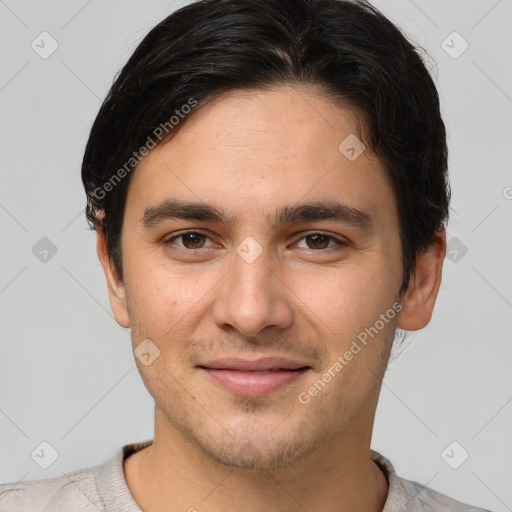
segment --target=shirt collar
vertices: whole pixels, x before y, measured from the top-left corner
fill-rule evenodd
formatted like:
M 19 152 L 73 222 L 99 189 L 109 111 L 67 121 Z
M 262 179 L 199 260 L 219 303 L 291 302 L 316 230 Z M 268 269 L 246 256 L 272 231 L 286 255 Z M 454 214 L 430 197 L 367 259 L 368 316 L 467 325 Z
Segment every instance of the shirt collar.
M 105 462 L 99 469 L 96 475 L 96 485 L 106 510 L 114 512 L 142 512 L 133 498 L 126 483 L 123 467 L 123 461 L 130 455 L 151 445 L 153 440 L 146 441 L 124 445 L 115 456 Z M 387 498 L 382 512 L 399 512 L 407 510 L 407 505 L 413 498 L 409 498 L 407 490 L 404 486 L 404 480 L 398 477 L 393 466 L 390 461 L 375 450 L 370 450 L 371 459 L 377 464 L 387 478 L 389 488 Z

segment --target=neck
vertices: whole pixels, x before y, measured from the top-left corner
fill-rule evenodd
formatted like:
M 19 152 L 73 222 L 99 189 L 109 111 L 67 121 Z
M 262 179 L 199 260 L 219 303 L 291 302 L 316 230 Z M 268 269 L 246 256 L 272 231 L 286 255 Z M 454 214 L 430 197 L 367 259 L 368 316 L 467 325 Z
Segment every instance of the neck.
M 388 489 L 387 479 L 378 466 L 370 458 L 371 425 L 355 425 L 354 435 L 346 435 L 324 440 L 312 453 L 289 466 L 274 470 L 245 470 L 226 466 L 213 460 L 198 448 L 195 443 L 170 426 L 156 409 L 155 416 L 155 434 L 153 444 L 125 459 L 124 468 L 128 488 L 141 509 L 156 512 L 190 511 L 207 509 L 213 512 L 224 510 L 243 510 L 248 512 L 277 511 L 340 512 L 349 511 L 381 512 L 387 497 Z

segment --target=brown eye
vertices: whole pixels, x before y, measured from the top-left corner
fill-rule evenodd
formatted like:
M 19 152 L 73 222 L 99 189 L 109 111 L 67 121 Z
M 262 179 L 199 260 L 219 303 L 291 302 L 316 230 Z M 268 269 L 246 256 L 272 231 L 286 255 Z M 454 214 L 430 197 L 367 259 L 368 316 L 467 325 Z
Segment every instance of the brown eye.
M 307 249 L 312 249 L 318 252 L 328 252 L 322 250 L 329 250 L 344 249 L 348 244 L 348 242 L 342 239 L 320 232 L 313 232 L 305 235 L 299 242 L 298 248 Z
M 328 247 L 331 237 L 325 235 L 319 234 L 312 234 L 314 235 L 309 235 L 305 237 L 306 242 L 309 248 L 314 249 L 324 249 Z
M 181 248 L 188 249 L 202 249 L 205 245 L 206 240 L 209 238 L 208 236 L 198 232 L 186 232 L 172 237 L 164 242 L 167 245 L 176 245 Z M 181 244 L 175 242 L 175 241 L 181 239 Z
M 206 236 L 199 233 L 188 233 L 180 236 L 183 240 L 183 243 L 186 248 L 193 249 L 201 248 L 204 244 Z

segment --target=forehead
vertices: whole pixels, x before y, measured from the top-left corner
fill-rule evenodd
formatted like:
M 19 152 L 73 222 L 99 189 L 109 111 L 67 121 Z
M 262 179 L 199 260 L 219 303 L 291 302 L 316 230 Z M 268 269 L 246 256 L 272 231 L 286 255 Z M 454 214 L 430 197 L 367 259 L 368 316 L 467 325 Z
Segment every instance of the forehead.
M 270 90 L 234 91 L 218 97 L 194 111 L 171 140 L 156 147 L 140 163 L 132 177 L 128 193 L 127 205 L 141 210 L 170 196 L 217 204 L 225 209 L 248 211 L 257 207 L 267 213 L 273 203 L 291 204 L 306 199 L 313 201 L 335 199 L 355 208 L 361 207 L 374 208 L 378 202 L 392 209 L 394 200 L 382 163 L 366 146 L 362 152 L 361 118 L 356 109 L 338 103 L 306 87 L 293 86 Z

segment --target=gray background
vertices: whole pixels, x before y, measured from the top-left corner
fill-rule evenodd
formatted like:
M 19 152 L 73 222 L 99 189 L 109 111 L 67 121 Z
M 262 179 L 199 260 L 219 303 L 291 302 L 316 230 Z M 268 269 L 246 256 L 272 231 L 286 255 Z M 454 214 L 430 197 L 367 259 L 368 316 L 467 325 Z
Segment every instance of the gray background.
M 152 1 L 0 1 L 1 54 L 0 103 L 2 113 L 0 199 L 0 301 L 2 342 L 0 348 L 0 482 L 48 477 L 103 462 L 123 444 L 153 438 L 153 405 L 136 369 L 130 347 L 129 331 L 118 326 L 110 311 L 103 274 L 95 252 L 95 233 L 87 230 L 83 211 L 85 202 L 79 170 L 88 131 L 114 76 L 149 29 L 184 2 Z M 432 55 L 430 66 L 438 82 L 449 139 L 451 180 L 453 189 L 452 218 L 448 229 L 449 251 L 435 316 L 427 329 L 409 335 L 400 357 L 389 365 L 378 409 L 372 446 L 391 459 L 400 475 L 426 484 L 457 499 L 496 511 L 512 510 L 512 433 L 511 339 L 511 242 L 512 178 L 511 174 L 512 44 L 509 34 L 512 0 L 450 1 L 390 0 L 374 2 Z M 58 458 L 45 470 L 30 455 L 45 440 L 58 452 Z M 42 46 L 40 32 L 47 31 L 59 43 L 56 51 L 45 60 L 31 48 L 32 40 Z M 464 449 L 470 456 L 456 469 L 449 467 L 461 462 Z M 42 253 L 48 245 L 50 239 L 57 252 Z M 46 51 L 52 42 L 45 38 Z

